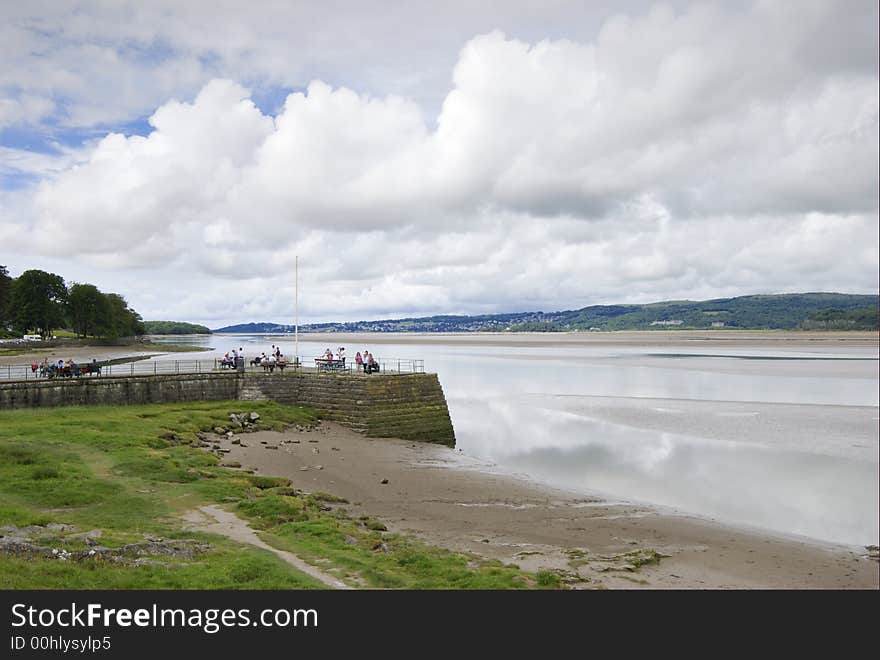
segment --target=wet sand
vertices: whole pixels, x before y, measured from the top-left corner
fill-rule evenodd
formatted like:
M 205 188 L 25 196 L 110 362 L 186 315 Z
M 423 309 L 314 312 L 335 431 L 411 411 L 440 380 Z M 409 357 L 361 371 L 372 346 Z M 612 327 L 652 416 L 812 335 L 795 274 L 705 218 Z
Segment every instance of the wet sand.
M 134 347 L 124 346 L 58 346 L 44 349 L 35 349 L 25 353 L 14 355 L 0 356 L 0 365 L 23 365 L 42 361 L 45 357 L 51 362 L 70 358 L 76 361 L 89 362 L 93 359 L 101 361 L 111 359 L 149 355 L 157 355 L 162 352 L 155 347 L 148 350 L 138 350 Z
M 469 346 L 494 345 L 516 347 L 569 345 L 574 346 L 598 346 L 619 345 L 648 346 L 686 346 L 692 350 L 695 346 L 720 347 L 756 347 L 779 348 L 782 343 L 787 349 L 808 348 L 813 349 L 824 344 L 830 346 L 877 347 L 880 343 L 880 336 L 875 332 L 848 331 L 844 332 L 749 330 L 658 330 L 654 331 L 572 332 L 545 333 L 511 332 L 412 333 L 300 333 L 300 341 L 328 342 L 332 345 L 389 344 L 428 344 Z M 266 339 L 294 340 L 291 334 L 266 335 Z M 236 336 L 219 334 L 215 337 Z
M 567 570 L 574 586 L 586 588 L 811 588 L 880 589 L 880 563 L 864 548 L 832 545 L 717 524 L 711 521 L 641 505 L 590 498 L 530 482 L 524 478 L 498 472 L 489 465 L 445 447 L 390 439 L 368 439 L 335 424 L 325 423 L 315 431 L 262 432 L 240 435 L 244 448 L 222 438 L 222 447 L 229 450 L 227 457 L 260 474 L 289 477 L 299 489 L 332 493 L 350 500 L 349 512 L 379 516 L 393 531 L 413 534 L 430 543 L 502 560 L 533 571 L 552 568 Z M 650 549 L 669 556 L 632 571 L 632 553 Z

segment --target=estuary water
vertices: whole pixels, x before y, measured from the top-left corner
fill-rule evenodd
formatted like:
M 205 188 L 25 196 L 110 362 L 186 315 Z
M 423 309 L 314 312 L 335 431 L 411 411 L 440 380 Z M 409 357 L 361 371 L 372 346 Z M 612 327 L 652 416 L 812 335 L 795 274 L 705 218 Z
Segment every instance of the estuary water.
M 426 371 L 438 373 L 447 398 L 459 449 L 498 467 L 559 488 L 621 501 L 642 502 L 727 523 L 837 543 L 859 545 L 878 544 L 880 484 L 878 464 L 878 402 L 880 391 L 876 342 L 740 341 L 674 341 L 601 334 L 574 338 L 570 335 L 427 335 L 423 336 L 301 335 L 298 352 L 305 362 L 343 344 L 351 361 L 356 351 L 368 348 L 379 360 L 423 359 Z M 183 341 L 214 347 L 213 356 L 241 346 L 248 359 L 278 344 L 289 358 L 295 353 L 291 336 L 245 335 L 214 335 L 187 338 Z M 184 357 L 173 353 L 158 359 Z

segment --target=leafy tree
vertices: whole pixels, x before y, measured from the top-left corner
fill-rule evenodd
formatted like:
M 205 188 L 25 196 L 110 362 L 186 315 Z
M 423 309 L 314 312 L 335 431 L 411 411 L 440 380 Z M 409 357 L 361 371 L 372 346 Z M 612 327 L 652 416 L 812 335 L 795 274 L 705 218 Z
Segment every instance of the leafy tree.
M 106 333 L 107 336 L 114 337 L 136 336 L 145 334 L 145 329 L 141 316 L 136 312 L 130 308 L 125 300 L 121 295 L 113 293 L 104 294 L 109 306 L 109 321 Z
M 23 332 L 33 329 L 45 336 L 50 335 L 53 328 L 63 327 L 68 291 L 61 276 L 39 270 L 27 270 L 12 283 L 9 305 L 11 319 L 16 329 Z
M 9 277 L 8 272 L 5 266 L 0 265 L 0 334 L 4 331 L 9 318 L 9 309 L 8 309 L 11 286 L 13 280 Z
M 801 327 L 805 329 L 833 329 L 856 330 L 880 330 L 880 319 L 878 319 L 878 309 L 874 307 L 866 307 L 853 310 L 827 309 L 817 312 L 801 323 Z
M 210 334 L 210 329 L 205 326 L 183 322 L 171 321 L 144 321 L 146 334 L 171 334 L 175 335 L 192 334 Z
M 75 283 L 71 286 L 69 292 L 68 309 L 73 331 L 82 336 L 106 334 L 111 324 L 111 306 L 107 296 L 101 293 L 95 285 Z

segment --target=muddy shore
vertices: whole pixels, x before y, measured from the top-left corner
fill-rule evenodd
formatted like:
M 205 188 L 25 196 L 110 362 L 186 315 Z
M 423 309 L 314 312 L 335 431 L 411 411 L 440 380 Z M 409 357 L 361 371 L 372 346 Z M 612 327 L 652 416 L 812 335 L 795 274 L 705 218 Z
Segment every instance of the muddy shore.
M 589 498 L 540 485 L 519 476 L 497 472 L 492 466 L 443 447 L 391 439 L 371 440 L 337 425 L 326 423 L 314 431 L 262 432 L 237 436 L 244 446 L 221 439 L 226 459 L 261 474 L 287 477 L 303 490 L 328 492 L 349 499 L 351 513 L 378 516 L 394 531 L 413 534 L 432 544 L 494 558 L 536 571 L 547 568 L 564 570 L 574 586 L 618 588 L 816 588 L 877 589 L 880 585 L 880 564 L 868 549 L 833 545 L 722 525 L 708 520 L 640 505 Z M 659 562 L 633 567 L 655 553 L 665 555 Z
M 0 365 L 25 365 L 35 362 L 40 363 L 45 357 L 50 363 L 70 358 L 77 362 L 89 362 L 93 359 L 100 361 L 123 358 L 161 355 L 172 351 L 164 350 L 160 344 L 139 344 L 128 346 L 111 346 L 63 345 L 46 348 L 24 349 L 25 352 L 12 355 L 0 355 Z M 22 347 L 17 345 L 6 348 L 20 349 Z M 198 352 L 188 353 L 182 355 L 198 355 Z

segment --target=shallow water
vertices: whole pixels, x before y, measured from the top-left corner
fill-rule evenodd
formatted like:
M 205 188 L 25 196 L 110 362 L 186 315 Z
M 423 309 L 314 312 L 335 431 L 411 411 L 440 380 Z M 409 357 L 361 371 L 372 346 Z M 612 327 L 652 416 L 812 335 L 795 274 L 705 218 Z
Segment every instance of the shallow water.
M 346 336 L 348 359 L 366 346 L 380 359 L 424 359 L 426 371 L 437 372 L 446 394 L 460 450 L 549 484 L 590 495 L 601 494 L 620 499 L 656 504 L 728 522 L 836 542 L 861 545 L 878 543 L 878 490 L 878 399 L 880 395 L 877 347 L 833 346 L 791 348 L 786 344 L 713 347 L 610 345 L 466 345 L 434 342 L 368 345 Z M 292 339 L 257 335 L 191 337 L 192 343 L 215 346 L 217 356 L 240 345 L 249 358 L 277 343 L 288 357 L 294 354 Z M 338 345 L 309 339 L 299 341 L 299 352 L 306 360 Z

